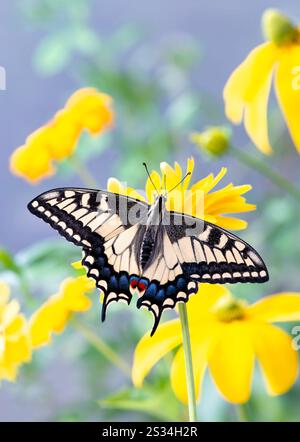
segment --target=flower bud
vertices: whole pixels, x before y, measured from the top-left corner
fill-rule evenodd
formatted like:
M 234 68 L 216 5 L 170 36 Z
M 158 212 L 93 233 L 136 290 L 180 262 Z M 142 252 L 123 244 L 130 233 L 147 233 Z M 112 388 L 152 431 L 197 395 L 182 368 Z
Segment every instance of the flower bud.
M 214 156 L 221 156 L 226 153 L 230 145 L 230 131 L 225 127 L 208 127 L 202 132 L 198 132 L 192 133 L 190 139 L 194 143 L 208 153 Z
M 278 10 L 274 9 L 268 9 L 263 13 L 262 20 L 262 27 L 265 39 L 274 43 L 279 46 L 286 44 L 291 43 L 297 40 L 299 34 L 297 28 L 292 21 Z

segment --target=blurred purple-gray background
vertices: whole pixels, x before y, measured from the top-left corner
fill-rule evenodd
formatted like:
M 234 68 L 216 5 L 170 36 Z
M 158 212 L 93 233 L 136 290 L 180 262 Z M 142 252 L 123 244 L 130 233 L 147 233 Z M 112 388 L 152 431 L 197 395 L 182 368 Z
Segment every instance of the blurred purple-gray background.
M 74 57 L 66 68 L 53 75 L 42 75 L 35 67 L 34 59 L 37 48 L 49 32 L 50 27 L 46 21 L 44 26 L 35 26 L 25 13 L 35 0 L 13 1 L 3 0 L 0 7 L 0 66 L 5 67 L 7 78 L 7 90 L 0 92 L 1 117 L 0 122 L 0 168 L 1 246 L 12 252 L 17 252 L 43 239 L 58 238 L 56 234 L 27 211 L 26 205 L 35 195 L 53 187 L 69 185 L 82 185 L 78 177 L 59 175 L 33 186 L 10 173 L 8 165 L 10 155 L 15 148 L 21 145 L 29 134 L 43 124 L 59 109 L 74 90 L 80 86 L 76 70 L 80 63 Z M 201 130 L 204 123 L 219 124 L 224 122 L 222 92 L 225 83 L 229 75 L 254 46 L 262 42 L 260 23 L 262 12 L 269 7 L 278 7 L 296 20 L 300 21 L 300 9 L 299 0 L 274 1 L 264 0 L 252 0 L 247 2 L 239 0 L 211 0 L 207 2 L 196 0 L 170 0 L 158 1 L 123 0 L 90 1 L 90 27 L 104 38 L 112 35 L 120 28 L 129 25 L 135 25 L 145 31 L 148 51 L 139 53 L 140 60 L 146 63 L 151 54 L 151 48 L 158 48 L 166 41 L 191 39 L 195 42 L 201 56 L 198 67 L 192 71 L 191 79 L 193 90 L 200 91 L 205 102 L 205 95 L 212 97 L 219 110 L 215 119 L 203 119 L 193 129 Z M 85 365 L 85 352 L 82 341 L 72 335 L 67 342 L 67 352 L 63 342 L 43 354 L 45 361 L 39 366 L 47 368 L 38 375 L 32 370 L 33 384 L 6 384 L 0 391 L 0 420 L 95 419 L 102 417 L 93 409 L 78 417 L 73 410 L 73 405 L 91 401 L 85 395 L 94 388 L 90 379 L 93 375 Z M 258 203 L 263 190 L 273 188 L 268 181 L 246 168 L 240 169 L 235 159 L 225 158 L 206 166 L 198 162 L 197 177 L 206 175 L 211 171 L 217 172 L 223 164 L 230 168 L 225 184 L 232 181 L 236 184 L 250 183 L 255 186 L 249 197 L 249 202 Z M 90 166 L 100 185 L 104 188 L 120 152 L 108 149 L 94 162 L 90 160 Z M 285 176 L 299 178 L 299 159 L 287 137 L 288 155 L 282 154 L 274 163 Z M 202 415 L 208 420 L 214 418 L 220 403 L 216 401 L 217 394 L 209 391 L 206 398 L 207 406 Z M 113 372 L 103 388 L 108 395 L 109 390 L 122 385 L 126 381 Z M 249 142 L 242 127 L 235 130 L 235 138 L 241 145 Z M 120 325 L 122 333 L 117 337 L 119 341 L 127 329 L 127 312 L 125 311 Z M 259 248 L 268 236 L 256 229 L 256 244 Z M 183 144 L 180 159 L 185 160 L 191 149 Z M 277 282 L 281 260 L 274 267 L 275 284 Z M 57 20 L 56 26 L 58 32 L 64 28 L 64 20 Z M 127 341 L 126 356 L 130 359 L 133 348 Z M 133 419 L 135 415 L 118 415 L 119 420 Z M 74 13 L 82 0 L 73 0 Z M 298 277 L 290 277 L 291 288 Z M 97 56 L 100 64 L 103 56 L 101 51 Z M 97 375 L 101 382 L 101 366 Z M 274 399 L 275 412 L 279 403 Z M 73 411 L 63 413 L 68 407 Z M 114 90 L 109 90 L 110 95 L 114 96 Z M 284 219 L 286 206 L 281 214 Z M 266 253 L 273 254 L 266 246 Z M 253 214 L 244 216 L 249 220 Z M 260 210 L 255 215 L 259 220 Z M 108 334 L 108 327 L 102 329 Z M 274 212 L 269 213 L 270 220 Z

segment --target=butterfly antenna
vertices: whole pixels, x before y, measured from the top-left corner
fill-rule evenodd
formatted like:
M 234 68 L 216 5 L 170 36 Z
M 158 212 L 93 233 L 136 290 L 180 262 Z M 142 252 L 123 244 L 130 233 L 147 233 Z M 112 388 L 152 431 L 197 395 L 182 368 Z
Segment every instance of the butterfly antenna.
M 191 175 L 191 172 L 188 172 L 182 179 L 179 183 L 178 183 L 170 190 L 167 192 L 169 193 L 176 189 L 183 181 L 184 183 L 184 181 L 187 177 Z
M 143 166 L 145 167 L 146 171 L 147 174 L 154 188 L 158 195 L 159 195 L 159 192 L 156 187 L 152 179 L 147 166 L 145 162 L 143 162 Z

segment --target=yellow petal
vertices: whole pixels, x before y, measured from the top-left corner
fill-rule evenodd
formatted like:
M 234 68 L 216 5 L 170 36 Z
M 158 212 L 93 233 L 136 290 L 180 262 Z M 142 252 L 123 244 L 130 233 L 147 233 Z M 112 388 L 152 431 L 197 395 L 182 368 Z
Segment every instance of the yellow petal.
M 172 388 L 175 394 L 180 401 L 184 403 L 188 403 L 188 398 L 186 378 L 186 370 L 185 366 L 184 351 L 182 346 L 177 352 L 174 359 L 172 364 L 171 375 L 171 382 Z M 194 380 L 195 385 L 196 397 L 199 400 L 201 386 L 207 364 L 207 349 L 209 340 L 207 338 L 207 342 L 203 343 L 203 345 L 198 347 L 192 345 L 193 364 Z
M 124 186 L 118 179 L 114 178 L 109 178 L 107 182 L 107 190 L 110 192 L 122 195 L 129 196 L 138 200 L 145 201 L 145 198 L 132 188 Z
M 279 64 L 275 76 L 275 88 L 278 100 L 294 143 L 300 153 L 300 115 L 299 111 L 300 107 L 300 86 L 296 76 L 298 72 L 298 79 L 299 77 L 300 55 L 300 45 L 292 45 L 282 50 Z
M 4 365 L 0 363 L 0 380 L 3 379 L 7 380 L 11 382 L 15 381 L 17 376 L 17 365 L 7 365 L 9 364 Z
M 188 158 L 187 163 L 186 174 L 189 173 L 191 174 L 187 176 L 187 177 L 182 184 L 182 189 L 183 191 L 187 190 L 191 180 L 194 169 L 195 162 L 193 157 L 189 157 L 191 158 Z
M 300 293 L 284 293 L 276 294 L 263 298 L 257 302 L 247 307 L 247 311 L 250 316 L 264 321 L 273 322 L 277 322 L 300 321 Z
M 220 213 L 230 213 L 231 211 L 230 205 L 239 205 L 242 210 L 246 204 L 246 199 L 240 195 L 242 195 L 252 189 L 252 186 L 248 185 L 238 186 L 234 186 L 232 183 L 227 186 L 222 188 L 217 191 L 207 194 L 205 200 L 205 210 L 211 213 L 217 212 Z
M 63 303 L 65 308 L 71 312 L 83 312 L 89 309 L 92 304 L 90 299 L 85 295 L 90 292 L 95 288 L 95 283 L 93 279 L 88 278 L 84 275 L 76 278 L 68 278 L 61 284 L 59 292 L 57 296 L 61 299 Z
M 254 143 L 263 153 L 268 154 L 272 152 L 269 140 L 268 131 L 267 111 L 272 77 L 272 70 L 275 60 L 275 52 L 270 49 L 274 46 L 270 46 L 267 48 L 265 47 L 261 49 L 261 54 L 257 54 L 257 59 L 253 67 L 252 77 L 255 84 L 252 85 L 252 90 L 248 92 L 248 99 L 245 108 L 245 127 L 248 134 Z
M 20 309 L 20 306 L 17 300 L 12 300 L 6 307 L 4 310 L 3 314 L 2 312 L 1 325 L 4 327 L 8 327 L 11 322 L 15 319 Z
M 252 377 L 254 364 L 254 350 L 251 338 L 250 328 L 247 321 L 235 321 L 224 325 L 218 341 L 209 356 L 209 366 L 211 374 L 217 387 L 221 393 L 228 401 L 236 403 L 245 403 L 250 397 Z
M 97 134 L 113 124 L 114 118 L 114 114 L 111 108 L 112 102 L 111 97 L 98 91 L 96 88 L 83 88 L 76 91 L 69 99 L 65 108 L 72 113 L 72 118 L 77 124 L 86 129 L 92 134 Z
M 26 325 L 26 321 L 23 315 L 19 314 L 18 316 L 14 317 L 15 318 L 11 321 L 9 323 L 6 327 L 5 330 L 6 336 L 12 336 L 20 334 L 21 331 L 25 329 Z
M 10 289 L 8 285 L 5 282 L 1 281 L 0 282 L 0 309 L 3 305 L 4 307 L 8 301 L 10 294 Z
M 270 154 L 272 150 L 269 139 L 268 130 L 268 119 L 267 115 L 268 107 L 268 100 L 270 92 L 272 76 L 272 73 L 270 72 L 268 77 L 263 81 L 263 73 L 262 75 L 260 88 L 254 98 L 246 104 L 244 120 L 245 124 L 245 128 L 249 136 L 255 145 L 265 154 Z
M 31 359 L 31 352 L 29 343 L 29 339 L 26 333 L 22 333 L 18 338 L 14 339 L 10 339 L 6 341 L 6 345 L 5 349 L 4 358 L 5 363 L 10 364 L 17 364 L 27 362 Z
M 135 386 L 140 387 L 142 384 L 145 377 L 151 369 L 163 356 L 182 342 L 181 326 L 178 319 L 177 320 L 169 321 L 159 326 L 154 336 L 150 337 L 148 332 L 139 342 L 135 350 L 132 371 L 132 379 Z
M 71 265 L 74 269 L 79 270 L 80 270 L 84 268 L 81 261 L 76 261 L 72 263 L 71 264 Z
M 226 167 L 222 167 L 220 171 L 215 177 L 212 174 L 207 177 L 211 179 L 207 180 L 202 180 L 194 184 L 191 188 L 192 191 L 197 190 L 201 190 L 206 194 L 212 190 L 221 180 L 226 174 L 227 173 L 227 169 Z
M 155 199 L 157 195 L 155 188 L 159 191 L 161 187 L 162 182 L 160 176 L 156 171 L 152 171 L 150 175 L 151 177 L 151 181 L 149 177 L 146 182 L 146 193 L 147 199 L 150 204 L 153 204 Z
M 232 230 L 242 230 L 247 228 L 248 224 L 249 223 L 244 220 L 243 220 L 231 217 L 220 216 L 216 216 L 215 219 L 214 223 L 221 227 L 225 229 Z
M 245 60 L 233 73 L 229 79 L 224 89 L 225 111 L 228 118 L 236 124 L 240 123 L 242 119 L 244 110 L 245 110 L 245 127 L 250 137 L 260 150 L 266 153 L 270 153 L 271 149 L 268 138 L 267 119 L 267 104 L 271 81 L 272 70 L 274 66 L 278 52 L 274 44 L 267 42 L 253 49 Z
M 36 310 L 33 314 L 30 319 L 29 324 L 29 333 L 31 340 L 31 344 L 33 348 L 36 348 L 50 343 L 52 334 L 54 332 L 60 333 L 63 330 L 66 324 L 69 317 L 69 312 L 65 308 L 62 301 L 56 295 L 48 299 L 38 310 Z
M 248 73 L 244 61 L 233 71 L 228 80 L 224 88 L 223 94 L 223 98 L 225 103 L 225 113 L 228 119 L 234 123 L 237 124 L 241 123 L 243 117 L 244 105 L 244 98 L 243 100 L 244 91 L 246 87 L 248 79 Z
M 225 103 L 225 111 L 228 118 L 232 121 L 237 124 L 241 122 L 243 115 L 245 101 L 250 101 L 257 92 L 260 87 L 260 82 L 261 78 L 258 71 L 261 64 L 262 66 L 262 75 L 264 75 L 263 81 L 266 75 L 266 70 L 268 75 L 276 57 L 276 53 L 275 46 L 271 43 L 268 42 L 258 46 L 251 51 L 247 57 L 233 72 L 229 78 L 224 88 L 223 95 Z M 269 64 L 271 60 L 271 67 Z
M 61 160 L 67 158 L 73 154 L 77 144 L 82 128 L 76 121 L 74 123 L 71 112 L 64 109 L 58 112 L 57 112 L 53 120 L 49 124 L 49 128 L 51 129 L 49 138 L 48 139 L 48 146 L 47 148 L 50 154 L 52 159 Z
M 179 164 L 175 162 L 175 168 L 173 168 L 166 162 L 161 162 L 160 167 L 162 176 L 166 175 L 166 184 L 167 190 L 170 190 L 179 183 L 182 178 L 182 170 Z
M 298 372 L 298 359 L 297 352 L 293 349 L 291 337 L 279 328 L 272 325 L 259 322 L 253 324 L 253 338 L 255 353 L 259 361 L 265 381 L 267 390 L 270 395 L 277 395 L 282 394 L 289 390 L 296 380 Z
M 54 174 L 55 170 L 52 163 L 52 160 L 49 153 L 46 149 L 40 149 L 32 148 L 26 145 L 23 145 L 14 151 L 10 159 L 10 168 L 11 172 L 26 179 L 31 182 L 34 183 L 43 178 L 48 177 Z

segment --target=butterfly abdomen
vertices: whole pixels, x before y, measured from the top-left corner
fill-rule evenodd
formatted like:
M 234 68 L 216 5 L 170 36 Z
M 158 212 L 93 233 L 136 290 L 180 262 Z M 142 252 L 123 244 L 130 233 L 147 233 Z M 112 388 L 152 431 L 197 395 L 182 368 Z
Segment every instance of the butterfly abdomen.
M 141 268 L 144 269 L 150 258 L 152 254 L 155 242 L 153 234 L 151 230 L 147 230 L 142 243 L 140 256 L 140 260 Z

